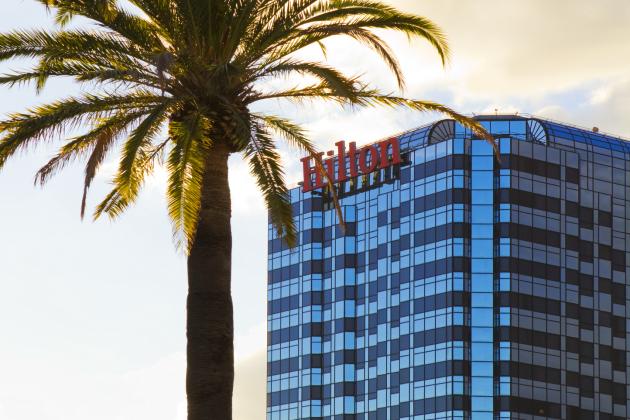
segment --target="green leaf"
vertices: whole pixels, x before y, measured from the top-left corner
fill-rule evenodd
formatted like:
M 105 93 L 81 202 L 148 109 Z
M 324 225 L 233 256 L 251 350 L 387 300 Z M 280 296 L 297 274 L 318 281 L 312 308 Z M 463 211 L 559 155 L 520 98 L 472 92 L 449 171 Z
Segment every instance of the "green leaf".
M 297 244 L 297 230 L 293 218 L 289 194 L 284 179 L 284 172 L 281 165 L 280 157 L 268 132 L 262 126 L 256 125 L 250 143 L 243 154 L 250 164 L 250 171 L 254 177 L 262 193 L 269 211 L 270 218 L 277 231 L 278 237 L 283 238 L 291 248 Z
M 169 134 L 172 144 L 167 161 L 167 167 L 169 175 L 167 186 L 167 193 L 168 209 L 173 228 L 173 238 L 178 248 L 183 249 L 189 252 L 194 240 L 201 206 L 201 191 L 203 178 L 205 170 L 205 158 L 211 147 L 211 143 L 205 136 L 210 127 L 208 121 L 201 114 L 195 113 L 186 116 L 182 121 L 171 121 L 169 128 Z
M 118 172 L 115 179 L 115 184 L 120 194 L 127 197 L 135 197 L 140 189 L 143 178 L 139 173 L 138 162 L 143 162 L 146 156 L 150 154 L 151 149 L 153 142 L 160 133 L 160 130 L 164 128 L 163 123 L 167 120 L 169 108 L 173 105 L 171 101 L 167 101 L 155 107 L 138 126 L 131 134 L 123 146 Z

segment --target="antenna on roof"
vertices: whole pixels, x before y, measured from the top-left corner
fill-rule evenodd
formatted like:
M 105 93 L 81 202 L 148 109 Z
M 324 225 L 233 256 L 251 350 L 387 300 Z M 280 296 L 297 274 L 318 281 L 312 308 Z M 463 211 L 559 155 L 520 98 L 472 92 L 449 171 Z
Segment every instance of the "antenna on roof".
M 495 108 L 495 115 L 498 115 L 498 108 Z

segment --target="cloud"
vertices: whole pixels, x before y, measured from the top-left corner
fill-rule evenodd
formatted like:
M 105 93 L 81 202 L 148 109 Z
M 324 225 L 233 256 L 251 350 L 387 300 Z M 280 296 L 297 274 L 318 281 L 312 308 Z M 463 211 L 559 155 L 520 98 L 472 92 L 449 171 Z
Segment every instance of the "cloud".
M 232 209 L 234 213 L 244 216 L 264 212 L 265 210 L 264 202 L 253 177 L 250 175 L 249 168 L 246 162 L 242 159 L 240 155 L 235 155 L 230 159 L 229 170 L 229 179 L 232 202 Z
M 29 420 L 34 419 L 57 420 L 80 420 L 88 418 L 94 420 L 132 420 L 148 418 L 155 420 L 176 420 L 178 407 L 184 399 L 185 357 L 183 353 L 173 353 L 143 367 L 123 372 L 99 372 L 97 367 L 85 371 L 71 365 L 55 365 L 51 361 L 13 360 L 13 363 L 2 366 L 3 380 L 0 384 L 0 394 L 6 403 L 3 412 L 0 408 L 0 419 L 5 420 Z M 33 400 L 28 396 L 37 396 Z
M 588 91 L 582 101 L 572 107 L 565 107 L 564 115 L 582 126 L 591 127 L 596 126 L 600 128 L 600 131 L 628 137 L 630 137 L 630 121 L 627 116 L 630 111 L 630 78 L 626 77 L 621 77 L 609 80 L 600 84 Z
M 164 420 L 186 420 L 185 378 L 186 364 L 184 352 L 175 352 L 142 367 L 123 372 L 97 372 L 86 372 L 67 366 L 55 366 L 48 363 L 24 363 L 18 362 L 2 366 L 3 380 L 0 384 L 0 420 L 29 420 L 33 419 L 54 420 L 134 420 L 141 419 Z M 237 358 L 234 397 L 234 420 L 265 420 L 266 378 L 266 361 L 265 340 L 259 338 L 256 344 L 253 339 L 247 342 L 252 352 L 244 352 L 245 356 Z M 37 395 L 36 400 L 29 399 L 28 395 Z
M 444 86 L 452 86 L 458 95 L 490 98 L 503 97 L 515 94 L 526 96 L 538 96 L 573 88 L 588 80 L 612 77 L 627 72 L 630 54 L 630 26 L 626 24 L 630 18 L 630 3 L 612 0 L 594 2 L 586 0 L 561 0 L 557 1 L 533 0 L 518 3 L 495 0 L 446 0 L 438 2 L 419 2 L 411 0 L 397 0 L 392 3 L 403 9 L 429 17 L 442 27 L 450 40 L 454 59 L 442 81 Z
M 267 331 L 267 324 L 266 320 L 260 321 L 260 323 L 249 328 L 243 332 L 235 336 L 235 359 L 238 361 L 243 361 L 262 351 L 266 351 Z
M 565 108 L 559 105 L 547 105 L 540 108 L 534 112 L 534 115 L 550 119 L 561 121 L 566 121 L 570 118 L 569 114 Z
M 264 420 L 266 417 L 266 351 L 264 350 L 256 353 L 244 360 L 236 363 L 236 371 L 234 395 L 234 411 L 233 416 L 235 420 Z
M 262 323 L 235 337 L 236 362 L 234 384 L 234 420 L 264 420 L 266 411 L 267 385 L 267 322 Z

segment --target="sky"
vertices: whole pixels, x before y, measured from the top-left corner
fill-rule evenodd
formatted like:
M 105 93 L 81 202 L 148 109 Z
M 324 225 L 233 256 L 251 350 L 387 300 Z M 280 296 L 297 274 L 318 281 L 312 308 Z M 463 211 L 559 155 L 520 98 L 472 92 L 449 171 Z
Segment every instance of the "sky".
M 82 188 L 82 168 L 71 166 L 42 189 L 33 185 L 34 172 L 53 154 L 59 139 L 11 160 L 0 173 L 0 420 L 185 420 L 185 257 L 173 247 L 164 198 L 165 180 L 163 170 L 150 179 L 136 206 L 115 222 L 80 220 L 79 213 Z M 630 137 L 630 3 L 626 0 L 537 0 L 517 1 L 485 0 L 398 0 L 388 2 L 407 12 L 418 13 L 435 21 L 447 34 L 453 55 L 446 68 L 426 43 L 384 33 L 398 54 L 407 79 L 406 97 L 439 101 L 465 113 L 527 113 Z M 266 269 L 266 210 L 244 163 L 236 156 L 229 162 L 233 202 L 233 289 L 236 330 L 236 378 L 234 406 L 236 420 L 263 420 L 265 411 Z M 279 113 L 303 124 L 320 147 L 326 150 L 340 139 L 365 143 L 438 119 L 440 115 L 388 109 L 346 110 L 313 102 L 298 109 L 284 102 L 257 105 L 257 111 Z M 328 42 L 328 62 L 349 74 L 359 74 L 387 91 L 396 91 L 395 82 L 375 55 L 347 40 L 335 39 Z M 59 81 L 37 96 L 31 87 L 0 88 L 0 117 L 78 91 L 72 81 Z M 33 0 L 2 0 L 0 31 L 52 26 L 50 16 Z M 106 162 L 87 203 L 92 206 L 105 194 L 116 162 Z M 282 154 L 291 185 L 299 179 L 299 154 L 283 147 Z M 0 64 L 0 72 L 23 68 L 25 63 Z M 316 51 L 305 51 L 305 56 L 321 58 Z

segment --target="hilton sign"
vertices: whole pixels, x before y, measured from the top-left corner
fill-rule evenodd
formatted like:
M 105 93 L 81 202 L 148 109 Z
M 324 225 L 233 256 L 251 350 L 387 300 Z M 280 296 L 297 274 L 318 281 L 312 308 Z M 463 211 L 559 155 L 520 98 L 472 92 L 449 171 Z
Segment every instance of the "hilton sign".
M 332 183 L 343 182 L 350 178 L 354 178 L 360 175 L 364 175 L 394 165 L 402 163 L 398 138 L 392 138 L 376 143 L 365 146 L 358 150 L 355 142 L 350 142 L 346 153 L 345 141 L 337 142 L 337 157 L 332 150 L 327 152 L 328 159 L 322 160 L 324 153 L 318 153 L 315 157 L 311 156 L 301 159 L 303 166 L 303 191 L 307 192 L 324 187 L 323 173 L 316 162 L 321 162 L 328 178 Z M 338 161 L 337 174 L 335 174 L 335 161 Z M 315 165 L 310 164 L 315 160 Z

